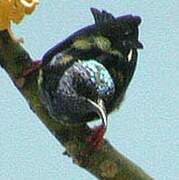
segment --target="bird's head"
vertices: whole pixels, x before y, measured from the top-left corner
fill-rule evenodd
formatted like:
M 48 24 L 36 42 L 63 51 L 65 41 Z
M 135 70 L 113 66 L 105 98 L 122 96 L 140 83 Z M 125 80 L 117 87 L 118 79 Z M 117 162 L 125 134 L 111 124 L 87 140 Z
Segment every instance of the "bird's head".
M 139 26 L 141 22 L 141 18 L 139 16 L 125 15 L 127 16 L 123 16 L 116 18 L 116 20 L 114 24 L 114 29 L 112 29 L 113 33 L 116 37 L 116 40 L 114 44 L 117 44 L 115 45 L 120 47 L 118 48 L 123 48 L 127 50 L 128 49 L 142 49 L 143 47 L 142 43 L 138 40 L 138 26 Z
M 128 54 L 130 49 L 139 49 L 143 48 L 143 47 L 142 43 L 138 40 L 138 26 L 139 26 L 141 22 L 141 18 L 138 16 L 128 15 L 122 16 L 115 18 L 112 14 L 105 11 L 104 10 L 101 12 L 98 10 L 94 8 L 91 8 L 91 11 L 94 17 L 96 26 L 99 28 L 103 36 L 108 38 L 113 46 L 111 47 L 117 49 L 124 55 Z

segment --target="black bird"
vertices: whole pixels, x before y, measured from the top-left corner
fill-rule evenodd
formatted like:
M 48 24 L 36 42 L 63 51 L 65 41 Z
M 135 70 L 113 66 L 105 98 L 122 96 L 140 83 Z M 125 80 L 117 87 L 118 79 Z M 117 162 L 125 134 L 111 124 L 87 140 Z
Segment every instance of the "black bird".
M 49 111 L 52 117 L 57 121 L 65 123 L 86 123 L 93 120 L 99 116 L 102 118 L 102 124 L 95 135 L 94 141 L 94 145 L 99 144 L 100 140 L 103 136 L 107 126 L 107 115 L 119 106 L 122 101 L 130 81 L 134 73 L 137 61 L 137 49 L 144 47 L 138 40 L 138 27 L 141 22 L 141 18 L 137 16 L 128 15 L 115 18 L 113 15 L 105 11 L 101 12 L 94 8 L 90 8 L 95 20 L 95 24 L 86 27 L 76 32 L 63 41 L 52 48 L 43 56 L 41 69 L 39 79 L 39 87 L 42 101 Z

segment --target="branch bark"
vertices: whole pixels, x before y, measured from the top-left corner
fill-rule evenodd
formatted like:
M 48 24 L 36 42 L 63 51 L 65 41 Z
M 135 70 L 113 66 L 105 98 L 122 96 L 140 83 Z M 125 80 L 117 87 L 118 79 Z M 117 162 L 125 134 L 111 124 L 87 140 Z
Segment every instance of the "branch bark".
M 32 60 L 29 55 L 22 46 L 12 41 L 7 31 L 0 31 L 0 65 L 4 68 L 11 78 L 14 84 L 24 97 L 27 101 L 29 105 L 32 110 L 46 126 L 62 145 L 66 148 L 66 152 L 73 160 L 73 162 L 90 172 L 99 179 L 104 180 L 151 180 L 152 178 L 148 175 L 139 167 L 132 162 L 112 147 L 110 143 L 106 139 L 102 148 L 86 155 L 81 157 L 80 153 L 87 146 L 85 142 L 85 138 L 89 135 L 90 131 L 87 125 L 77 126 L 69 126 L 55 122 L 49 115 L 48 111 L 44 107 L 39 98 L 38 85 L 37 83 L 38 79 L 38 72 L 27 78 L 24 78 L 21 76 L 24 69 L 30 68 L 32 64 Z

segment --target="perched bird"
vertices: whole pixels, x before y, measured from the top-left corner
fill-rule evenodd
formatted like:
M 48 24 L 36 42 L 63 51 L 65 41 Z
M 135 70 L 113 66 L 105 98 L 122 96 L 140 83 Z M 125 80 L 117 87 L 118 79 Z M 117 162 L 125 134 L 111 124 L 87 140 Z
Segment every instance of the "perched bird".
M 141 18 L 137 16 L 128 15 L 115 18 L 113 15 L 105 11 L 101 12 L 94 8 L 90 8 L 95 20 L 95 24 L 86 27 L 76 32 L 63 41 L 46 52 L 42 60 L 42 65 L 39 78 L 39 87 L 42 101 L 47 108 L 51 116 L 57 121 L 65 123 L 86 123 L 93 120 L 99 116 L 102 120 L 102 125 L 96 129 L 94 135 L 91 139 L 94 146 L 97 146 L 100 142 L 104 134 L 107 127 L 107 115 L 118 107 L 122 101 L 130 81 L 134 73 L 137 61 L 137 49 L 144 47 L 138 40 L 138 27 L 141 22 Z

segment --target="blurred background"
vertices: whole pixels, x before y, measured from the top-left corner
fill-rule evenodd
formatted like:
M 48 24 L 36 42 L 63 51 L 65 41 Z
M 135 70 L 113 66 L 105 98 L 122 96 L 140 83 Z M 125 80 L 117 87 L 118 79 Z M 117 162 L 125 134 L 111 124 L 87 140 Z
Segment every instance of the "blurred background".
M 53 0 L 41 0 L 38 9 L 30 16 L 26 17 L 20 25 L 12 27 L 18 37 L 23 37 L 25 40 L 24 46 L 31 55 L 33 59 L 40 59 L 47 50 L 54 45 L 64 39 L 73 32 L 87 25 L 95 23 L 89 9 L 93 7 L 106 10 L 117 16 L 128 14 L 138 15 L 142 17 L 142 23 L 140 26 L 140 40 L 144 45 L 144 50 L 139 51 L 138 65 L 133 79 L 128 89 L 125 100 L 120 109 L 111 115 L 108 130 L 105 136 L 117 149 L 142 168 L 153 177 L 158 180 L 179 180 L 179 64 L 179 0 L 173 0 L 160 1 L 114 0 L 107 1 L 101 0 L 78 0 L 74 1 L 70 0 L 63 0 L 59 1 Z M 62 179 L 73 180 L 95 180 L 96 178 L 84 170 L 73 164 L 71 159 L 62 155 L 64 149 L 30 109 L 24 99 L 13 85 L 8 76 L 2 68 L 0 68 L 0 180 L 58 180 Z

